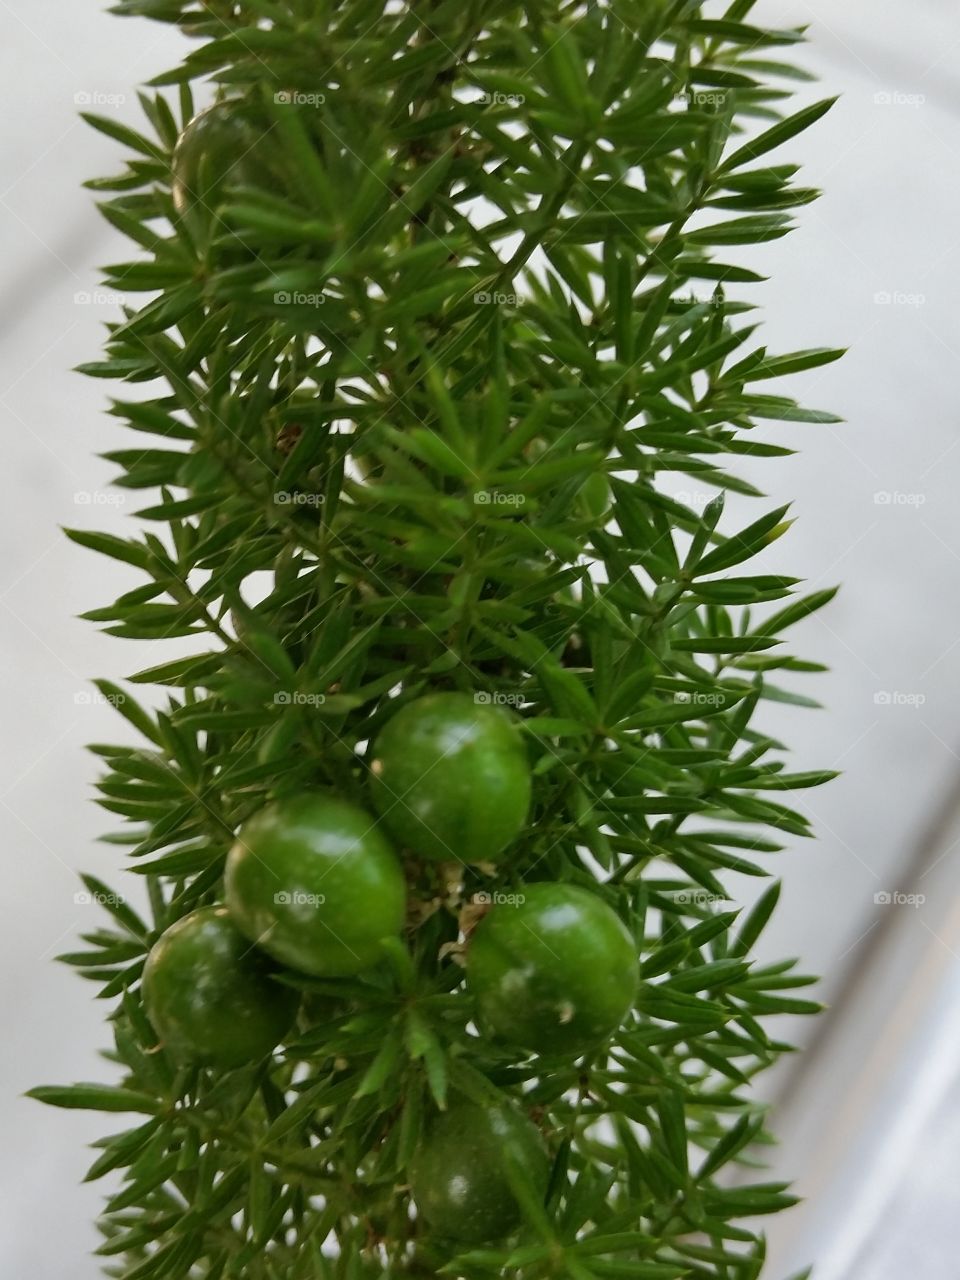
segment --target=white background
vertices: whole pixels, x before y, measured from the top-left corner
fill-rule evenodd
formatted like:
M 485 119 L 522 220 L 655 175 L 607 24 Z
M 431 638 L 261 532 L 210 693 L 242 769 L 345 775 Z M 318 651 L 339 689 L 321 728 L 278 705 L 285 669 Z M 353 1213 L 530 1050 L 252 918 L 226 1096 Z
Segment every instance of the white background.
M 924 892 L 905 869 L 926 848 L 947 864 L 953 855 L 949 830 L 960 745 L 955 693 L 960 657 L 958 418 L 957 200 L 960 193 L 960 78 L 955 71 L 960 14 L 949 0 L 804 4 L 759 0 L 757 22 L 812 24 L 807 62 L 843 100 L 811 134 L 791 144 L 787 158 L 806 161 L 805 180 L 826 190 L 822 203 L 801 213 L 802 230 L 743 259 L 773 278 L 758 291 L 771 350 L 849 344 L 847 359 L 794 385 L 810 403 L 844 414 L 843 428 L 795 427 L 777 434 L 802 452 L 754 470 L 771 503 L 795 498 L 796 526 L 770 557 L 770 569 L 805 575 L 815 587 L 846 583 L 833 607 L 795 633 L 805 655 L 830 663 L 833 672 L 810 688 L 829 708 L 820 712 L 775 711 L 768 723 L 797 748 L 796 767 L 841 767 L 843 779 L 809 798 L 820 838 L 780 857 L 787 888 L 764 953 L 800 955 L 807 967 L 826 974 L 825 996 L 834 1000 L 894 908 L 874 905 L 879 891 Z M 184 42 L 160 25 L 115 19 L 78 0 L 0 3 L 6 157 L 0 177 L 3 353 L 0 392 L 4 487 L 0 581 L 0 704 L 4 708 L 0 808 L 6 896 L 2 948 L 5 1045 L 0 1160 L 0 1274 L 37 1280 L 93 1280 L 99 1187 L 77 1186 L 90 1158 L 83 1145 L 104 1131 L 104 1118 L 44 1109 L 17 1096 L 31 1084 L 101 1078 L 105 1012 L 87 985 L 50 960 L 98 923 L 96 908 L 76 901 L 78 868 L 120 883 L 116 853 L 95 840 L 107 823 L 90 801 L 95 762 L 82 744 L 118 738 L 123 724 L 110 708 L 91 700 L 90 676 L 124 674 L 148 663 L 142 649 L 101 635 L 74 615 L 111 599 L 128 581 L 121 570 L 67 543 L 57 524 L 112 528 L 124 519 L 97 452 L 129 443 L 103 411 L 106 386 L 67 371 L 99 353 L 103 325 L 117 308 L 97 291 L 95 264 L 127 255 L 126 244 L 100 219 L 81 179 L 118 170 L 120 149 L 76 120 L 76 95 L 92 95 L 94 109 L 136 122 L 135 85 L 179 60 Z M 813 1192 L 812 1207 L 770 1227 L 775 1243 L 771 1280 L 833 1247 Z M 827 1076 L 820 1095 L 808 1085 L 802 1124 L 789 1123 L 776 1171 L 811 1176 L 826 1097 L 842 1096 L 848 1079 Z M 928 906 L 896 921 L 915 941 L 910 957 L 929 947 L 957 959 L 937 923 L 954 882 L 940 876 Z M 925 1280 L 953 1277 L 942 1254 L 926 1261 Z M 867 1259 L 856 1280 L 886 1274 Z

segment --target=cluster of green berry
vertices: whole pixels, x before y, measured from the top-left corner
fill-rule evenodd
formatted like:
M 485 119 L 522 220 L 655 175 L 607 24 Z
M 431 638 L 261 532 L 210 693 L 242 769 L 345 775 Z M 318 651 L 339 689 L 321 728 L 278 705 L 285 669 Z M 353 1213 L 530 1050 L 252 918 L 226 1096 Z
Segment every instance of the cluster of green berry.
M 395 846 L 422 860 L 495 864 L 528 822 L 532 783 L 519 722 L 510 712 L 468 694 L 443 692 L 410 701 L 391 718 L 373 744 L 369 792 L 375 816 L 353 803 L 319 790 L 280 798 L 245 822 L 226 860 L 225 904 L 200 908 L 170 926 L 152 947 L 142 981 L 145 1007 L 162 1044 L 175 1058 L 229 1068 L 267 1056 L 290 1031 L 298 1010 L 298 992 L 277 979 L 283 968 L 330 980 L 363 973 L 382 960 L 384 940 L 402 934 L 408 886 Z M 511 894 L 482 895 L 492 901 L 465 945 L 466 997 L 480 1032 L 523 1053 L 579 1055 L 608 1040 L 634 1005 L 639 975 L 634 941 L 617 915 L 598 895 L 576 885 L 543 881 L 521 884 Z M 427 1222 L 442 1222 L 456 1208 L 459 1238 L 478 1239 L 516 1226 L 516 1207 L 502 1165 L 505 1136 L 538 1178 L 547 1168 L 540 1133 L 522 1114 L 457 1104 L 430 1126 L 410 1175 L 415 1199 Z M 492 1168 L 471 1154 L 471 1143 L 500 1153 Z M 470 1188 L 472 1178 L 493 1179 L 492 1185 Z

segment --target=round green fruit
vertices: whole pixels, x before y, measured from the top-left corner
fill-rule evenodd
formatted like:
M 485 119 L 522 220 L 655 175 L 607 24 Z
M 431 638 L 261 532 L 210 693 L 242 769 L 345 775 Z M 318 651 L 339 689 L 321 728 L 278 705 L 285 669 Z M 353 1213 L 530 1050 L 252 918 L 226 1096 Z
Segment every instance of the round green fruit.
M 638 961 L 633 939 L 616 913 L 595 894 L 571 884 L 536 883 L 522 888 L 519 905 L 496 905 L 477 927 L 467 950 L 467 982 L 476 1002 L 480 1028 L 505 1042 L 536 1053 L 578 1055 L 610 1038 L 634 1004 L 638 985 Z
M 550 1164 L 543 1139 L 534 1124 L 517 1110 L 507 1105 L 485 1107 L 457 1102 L 431 1122 L 409 1168 L 410 1188 L 420 1216 L 435 1234 L 468 1246 L 491 1243 L 511 1235 L 522 1223 L 522 1213 L 510 1185 L 506 1161 L 509 1154 L 541 1197 L 546 1193 Z
M 385 726 L 374 745 L 371 771 L 373 800 L 383 822 L 398 843 L 424 858 L 476 862 L 496 860 L 525 826 L 530 803 L 531 787 L 529 763 L 517 722 L 502 708 L 469 694 L 444 692 L 426 695 L 402 707 Z
M 175 208 L 200 239 L 213 232 L 220 234 L 224 231 L 216 212 L 230 188 L 241 186 L 274 188 L 278 181 L 265 127 L 247 106 L 237 101 L 224 101 L 206 108 L 190 120 L 179 137 L 172 156 L 172 195 Z
M 383 939 L 398 935 L 405 920 L 406 886 L 400 864 L 372 817 L 360 808 L 322 792 L 309 792 L 279 800 L 253 816 L 243 827 L 227 859 L 225 874 L 226 901 L 235 923 L 245 935 L 281 962 L 305 973 L 325 977 L 353 975 L 371 967 L 381 958 Z
M 195 910 L 169 927 L 151 949 L 143 974 L 142 991 L 146 1012 L 164 1048 L 181 1061 L 232 1067 L 263 1058 L 283 1039 L 293 1023 L 299 1002 L 298 994 L 273 980 L 269 961 L 238 931 L 225 907 L 212 907 Z

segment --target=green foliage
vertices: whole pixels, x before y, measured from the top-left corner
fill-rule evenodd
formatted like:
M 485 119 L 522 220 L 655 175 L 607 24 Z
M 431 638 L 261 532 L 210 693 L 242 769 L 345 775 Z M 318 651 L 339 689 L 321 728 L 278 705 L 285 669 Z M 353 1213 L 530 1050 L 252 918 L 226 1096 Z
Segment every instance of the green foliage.
M 113 917 L 66 957 L 111 1000 L 120 1084 L 37 1089 L 53 1105 L 142 1113 L 147 1118 L 101 1141 L 89 1178 L 123 1171 L 102 1218 L 108 1273 L 128 1278 L 349 1280 L 370 1275 L 750 1280 L 761 1272 L 765 1245 L 752 1220 L 792 1203 L 784 1186 L 728 1176 L 766 1134 L 749 1084 L 784 1051 L 767 1017 L 815 1011 L 790 963 L 758 966 L 749 955 L 776 902 L 776 886 L 738 921 L 724 874 L 766 875 L 779 833 L 809 835 L 807 820 L 771 794 L 820 784 L 830 773 L 786 773 L 782 748 L 755 724 L 764 700 L 810 702 L 773 681 L 818 668 L 786 655 L 781 633 L 832 597 L 750 565 L 790 524 L 781 506 L 738 528 L 722 521 L 724 492 L 761 496 L 732 470 L 739 455 L 779 457 L 758 423 L 835 421 L 762 386 L 768 380 L 831 362 L 836 350 L 773 355 L 756 343 L 749 305 L 726 295 L 761 280 L 730 252 L 787 235 L 794 210 L 815 198 L 771 152 L 820 118 L 829 102 L 787 114 L 796 68 L 777 59 L 800 35 L 748 25 L 752 0 L 734 0 L 718 20 L 697 0 L 425 0 L 119 0 L 113 11 L 178 24 L 199 43 L 141 99 L 151 136 L 92 115 L 87 118 L 130 153 L 122 174 L 89 183 L 136 255 L 105 270 L 109 287 L 147 297 L 110 328 L 105 357 L 85 372 L 134 385 L 111 410 L 137 437 L 108 456 L 124 489 L 145 490 L 138 529 L 125 537 L 73 530 L 71 538 L 130 567 L 132 590 L 87 615 L 115 636 L 174 643 L 160 662 L 101 688 L 143 738 L 140 746 L 94 746 L 105 767 L 99 803 L 125 822 L 113 839 L 149 886 L 149 922 L 95 880 L 86 880 Z M 368 806 L 366 745 L 387 721 L 394 688 L 474 690 L 521 711 L 535 776 L 532 821 L 500 868 L 410 865 L 411 927 L 380 970 L 338 982 L 287 975 L 305 994 L 298 1032 L 272 1060 L 226 1073 L 179 1066 L 158 1050 L 138 990 L 146 952 L 161 930 L 196 906 L 221 900 L 223 863 L 238 826 L 280 790 L 323 785 Z M 643 961 L 638 1005 L 610 1048 L 579 1063 L 525 1059 L 475 1036 L 455 947 L 474 894 L 514 891 L 526 877 L 592 886 L 630 925 Z M 528 1229 L 515 1243 L 452 1256 L 411 1219 L 406 1171 L 426 1120 L 453 1095 L 483 1107 L 511 1101 L 537 1120 L 553 1161 L 545 1203 L 508 1161 Z M 262 117 L 276 175 L 268 187 L 229 188 L 207 235 L 174 211 L 170 159 L 200 80 Z M 665 480 L 678 473 L 710 502 L 672 498 Z M 161 686 L 163 709 L 140 707 L 129 685 Z

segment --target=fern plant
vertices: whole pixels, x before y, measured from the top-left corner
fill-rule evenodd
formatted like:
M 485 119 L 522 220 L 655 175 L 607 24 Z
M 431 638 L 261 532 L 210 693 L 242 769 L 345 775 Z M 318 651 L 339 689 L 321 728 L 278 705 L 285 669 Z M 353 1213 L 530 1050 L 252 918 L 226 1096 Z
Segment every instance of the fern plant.
M 786 654 L 782 633 L 832 598 L 752 564 L 790 525 L 782 504 L 741 523 L 723 517 L 724 493 L 763 497 L 735 472 L 738 457 L 781 457 L 763 423 L 837 421 L 767 388 L 769 381 L 834 361 L 834 349 L 773 355 L 756 339 L 746 247 L 781 238 L 815 195 L 775 153 L 831 106 L 788 106 L 799 72 L 783 55 L 803 34 L 751 25 L 752 0 L 717 8 L 689 0 L 122 0 L 113 12 L 177 25 L 196 43 L 141 96 L 146 130 L 86 114 L 128 154 L 123 172 L 88 184 L 134 255 L 105 270 L 110 289 L 144 298 L 109 326 L 105 356 L 83 372 L 122 385 L 109 410 L 132 435 L 107 458 L 144 502 L 126 536 L 74 529 L 72 540 L 130 567 L 132 589 L 86 615 L 112 635 L 150 642 L 150 666 L 97 685 L 136 730 L 139 745 L 100 746 L 99 804 L 123 823 L 109 839 L 149 900 L 84 877 L 112 918 L 63 959 L 98 984 L 111 1010 L 113 1083 L 38 1087 L 38 1099 L 135 1117 L 100 1143 L 89 1178 L 111 1177 L 101 1224 L 105 1273 L 133 1280 L 308 1280 L 420 1276 L 748 1280 L 761 1274 L 766 1247 L 756 1219 L 793 1203 L 787 1187 L 745 1171 L 767 1132 L 751 1082 L 788 1047 L 776 1037 L 774 1015 L 815 1012 L 791 963 L 757 965 L 750 954 L 778 899 L 775 881 L 744 914 L 731 899 L 731 875 L 767 876 L 780 839 L 810 834 L 783 794 L 832 776 L 788 771 L 783 747 L 763 730 L 764 701 L 810 701 L 779 682 L 818 668 Z M 280 850 L 310 869 L 257 900 L 256 875 Z M 441 705 L 461 726 L 439 751 L 426 709 Z M 362 854 L 383 876 L 325 893 Z

